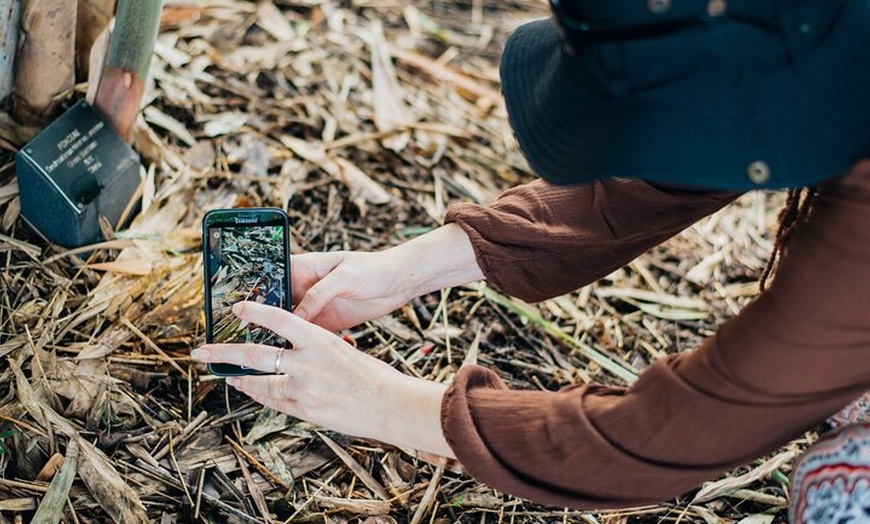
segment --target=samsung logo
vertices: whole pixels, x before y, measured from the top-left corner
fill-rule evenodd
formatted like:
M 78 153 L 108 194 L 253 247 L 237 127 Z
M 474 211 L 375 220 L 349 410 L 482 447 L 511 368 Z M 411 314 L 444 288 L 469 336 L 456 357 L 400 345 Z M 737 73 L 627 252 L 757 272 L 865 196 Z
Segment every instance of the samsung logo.
M 237 224 L 246 224 L 258 222 L 256 217 L 251 218 L 235 217 L 233 221 Z

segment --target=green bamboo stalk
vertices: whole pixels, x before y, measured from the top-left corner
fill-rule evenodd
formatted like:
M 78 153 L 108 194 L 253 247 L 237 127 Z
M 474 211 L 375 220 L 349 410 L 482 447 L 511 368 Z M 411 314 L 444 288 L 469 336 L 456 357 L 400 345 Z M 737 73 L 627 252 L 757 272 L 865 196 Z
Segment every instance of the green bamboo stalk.
M 629 385 L 637 380 L 637 373 L 620 362 L 613 359 L 563 332 L 559 327 L 548 321 L 537 313 L 519 305 L 516 301 L 482 284 L 480 287 L 475 289 L 483 294 L 486 299 L 505 308 L 535 325 L 551 336 L 568 346 L 578 350 L 590 360 L 598 364 L 603 368 Z
M 106 58 L 105 67 L 112 67 L 135 73 L 142 81 L 147 77 L 159 28 L 159 23 L 162 0 L 119 0 L 115 16 L 116 20 L 114 32 Z
M 119 134 L 129 142 L 132 138 L 132 127 L 139 111 L 159 26 L 162 0 L 118 0 L 115 24 L 94 102 L 94 106 L 105 116 Z

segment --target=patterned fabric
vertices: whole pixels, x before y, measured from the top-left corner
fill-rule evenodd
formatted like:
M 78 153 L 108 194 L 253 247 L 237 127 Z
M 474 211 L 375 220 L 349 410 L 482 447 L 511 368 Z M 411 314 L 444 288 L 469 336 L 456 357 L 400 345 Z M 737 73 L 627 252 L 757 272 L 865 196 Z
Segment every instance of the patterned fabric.
M 870 390 L 862 396 L 833 416 L 828 421 L 829 425 L 834 428 L 842 427 L 851 424 L 855 424 L 865 422 L 870 422 Z
M 795 465 L 790 486 L 791 504 L 789 510 L 789 521 L 793 524 L 870 524 L 870 422 L 847 426 L 822 438 L 808 449 Z

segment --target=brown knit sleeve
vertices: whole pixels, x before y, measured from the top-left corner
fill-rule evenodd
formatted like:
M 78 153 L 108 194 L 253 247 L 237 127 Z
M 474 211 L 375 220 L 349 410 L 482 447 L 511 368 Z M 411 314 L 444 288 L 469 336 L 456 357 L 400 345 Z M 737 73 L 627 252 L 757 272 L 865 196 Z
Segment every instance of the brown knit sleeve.
M 470 238 L 479 264 L 490 284 L 513 296 L 529 301 L 539 301 L 577 289 L 606 275 L 629 262 L 641 253 L 669 238 L 699 219 L 716 211 L 736 198 L 740 193 L 696 192 L 655 186 L 641 180 L 627 179 L 608 179 L 580 185 L 554 186 L 539 180 L 508 190 L 488 207 L 466 203 L 450 206 L 444 221 L 459 224 Z
M 666 500 L 687 490 L 703 479 L 711 478 L 735 463 L 716 456 L 714 442 L 702 444 L 709 454 L 700 461 L 680 456 L 679 437 L 697 421 L 698 409 L 717 409 L 714 399 L 705 399 L 675 373 L 673 359 L 658 362 L 645 372 L 631 390 L 593 385 L 572 387 L 557 392 L 513 391 L 504 388 L 494 373 L 479 367 L 463 368 L 444 397 L 442 409 L 442 426 L 448 442 L 459 460 L 475 478 L 501 491 L 547 505 L 585 509 L 611 509 Z M 645 455 L 641 445 L 646 439 L 676 437 L 668 454 Z M 617 427 L 603 430 L 596 425 L 596 415 L 614 414 L 623 420 Z M 700 431 L 715 432 L 716 424 L 709 422 Z M 698 452 L 697 442 L 690 449 Z
M 771 451 L 816 424 L 870 388 L 870 160 L 821 190 L 809 220 L 796 231 L 771 289 L 728 322 L 694 352 L 669 357 L 652 364 L 629 389 L 594 385 L 570 387 L 557 392 L 507 390 L 494 373 L 475 366 L 461 369 L 442 401 L 442 430 L 457 457 L 475 478 L 507 493 L 551 505 L 589 509 L 615 508 L 667 500 L 725 471 Z

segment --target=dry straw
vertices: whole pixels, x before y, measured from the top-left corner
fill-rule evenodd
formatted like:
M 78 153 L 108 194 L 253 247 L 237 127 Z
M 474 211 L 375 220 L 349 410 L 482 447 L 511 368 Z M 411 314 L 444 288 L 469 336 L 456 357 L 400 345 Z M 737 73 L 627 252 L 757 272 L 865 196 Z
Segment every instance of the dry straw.
M 335 2 L 222 0 L 166 3 L 143 117 L 137 125 L 136 146 L 143 156 L 143 212 L 130 228 L 94 248 L 70 252 L 47 245 L 20 223 L 10 152 L 22 135 L 6 115 L 0 115 L 0 428 L 0 524 L 45 502 L 38 517 L 69 522 L 341 521 L 390 522 L 733 522 L 750 514 L 781 511 L 782 490 L 776 475 L 734 475 L 726 489 L 708 488 L 702 498 L 622 512 L 592 514 L 545 508 L 496 493 L 468 478 L 453 462 L 330 433 L 264 409 L 225 387 L 186 356 L 202 339 L 203 322 L 199 223 L 204 212 L 214 207 L 275 205 L 289 210 L 294 251 L 385 248 L 436 227 L 450 202 L 490 202 L 502 189 L 532 178 L 512 140 L 499 95 L 497 59 L 506 34 L 522 20 L 545 15 L 542 2 Z M 589 288 L 537 305 L 522 304 L 482 285 L 423 296 L 391 315 L 351 331 L 359 347 L 411 374 L 447 383 L 463 362 L 476 362 L 497 370 L 512 387 L 551 389 L 592 380 L 626 385 L 655 358 L 689 349 L 756 294 L 755 280 L 770 250 L 772 211 L 768 195 L 748 196 Z M 33 480 L 56 452 L 66 458 L 51 482 Z M 75 461 L 77 474 L 71 483 L 69 461 Z

